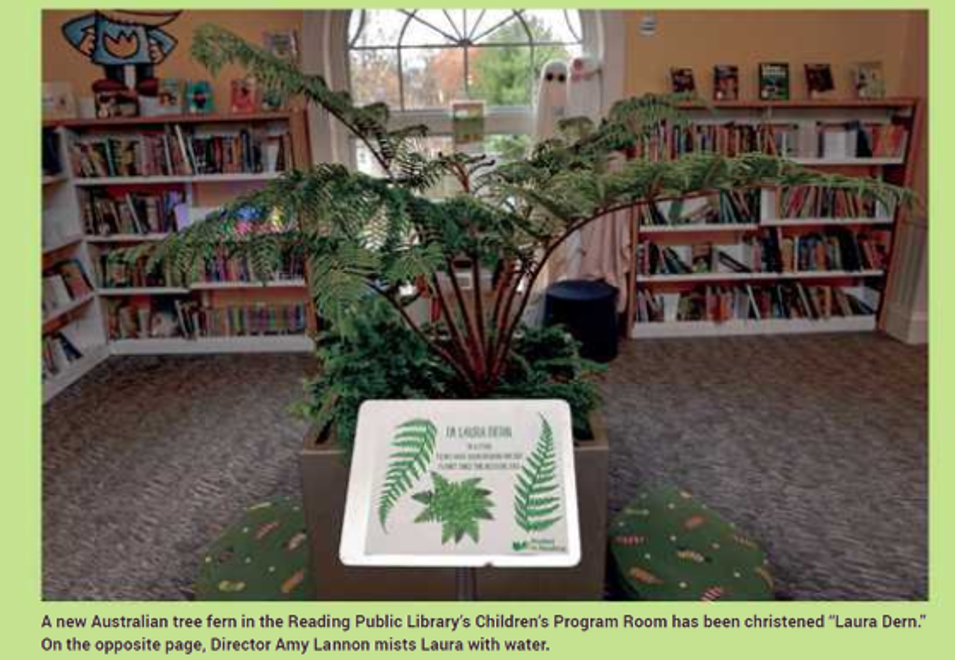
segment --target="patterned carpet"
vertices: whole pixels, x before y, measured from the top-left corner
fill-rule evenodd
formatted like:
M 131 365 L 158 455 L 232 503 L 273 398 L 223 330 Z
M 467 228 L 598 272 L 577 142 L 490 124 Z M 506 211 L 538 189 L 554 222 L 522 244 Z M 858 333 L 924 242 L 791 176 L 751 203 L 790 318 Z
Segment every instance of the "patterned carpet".
M 641 485 L 673 484 L 685 488 L 762 542 L 774 564 L 780 599 L 925 599 L 927 593 L 927 352 L 876 335 L 629 341 L 605 378 L 605 414 L 612 443 L 611 508 L 618 511 Z M 314 365 L 309 356 L 245 355 L 237 356 L 115 358 L 49 404 L 44 411 L 43 588 L 46 599 L 185 599 L 197 574 L 199 553 L 250 503 L 277 495 L 298 494 L 297 450 L 305 425 L 287 411 L 300 395 L 300 380 Z

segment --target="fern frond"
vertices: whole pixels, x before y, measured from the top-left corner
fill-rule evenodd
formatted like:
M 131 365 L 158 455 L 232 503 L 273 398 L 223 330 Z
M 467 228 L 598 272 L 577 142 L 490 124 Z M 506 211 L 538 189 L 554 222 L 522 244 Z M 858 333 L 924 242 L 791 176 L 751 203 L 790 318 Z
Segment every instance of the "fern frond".
M 529 533 L 546 530 L 561 519 L 562 515 L 554 515 L 560 510 L 560 496 L 552 494 L 559 490 L 556 472 L 556 460 L 552 429 L 546 419 L 541 415 L 542 427 L 541 434 L 532 453 L 528 456 L 516 478 L 514 508 L 515 520 L 520 528 Z
M 391 454 L 385 479 L 379 496 L 378 515 L 382 528 L 386 529 L 387 517 L 398 501 L 426 471 L 431 461 L 434 452 L 437 429 L 431 421 L 426 419 L 413 419 L 399 425 L 391 445 L 398 450 Z

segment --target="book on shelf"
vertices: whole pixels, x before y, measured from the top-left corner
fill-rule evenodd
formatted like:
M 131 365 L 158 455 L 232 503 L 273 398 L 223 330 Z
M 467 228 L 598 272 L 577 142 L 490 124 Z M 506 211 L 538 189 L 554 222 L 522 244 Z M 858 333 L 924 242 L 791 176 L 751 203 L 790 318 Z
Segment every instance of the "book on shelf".
M 882 62 L 878 61 L 856 63 L 852 69 L 853 79 L 857 97 L 861 99 L 879 99 L 884 98 L 886 93 Z
M 635 157 L 656 161 L 674 159 L 689 153 L 717 153 L 729 157 L 756 152 L 791 158 L 823 158 L 834 159 L 857 158 L 900 158 L 904 155 L 908 136 L 908 129 L 902 124 L 878 122 L 825 122 L 812 120 L 753 123 L 697 124 L 662 125 L 637 142 L 634 149 Z
M 760 99 L 769 101 L 790 100 L 790 76 L 788 63 L 770 62 L 759 64 L 759 88 Z
M 147 303 L 124 300 L 112 302 L 108 310 L 108 327 L 110 340 L 136 339 L 179 338 L 183 339 L 302 335 L 307 329 L 307 309 L 305 303 L 291 303 L 275 304 L 262 302 L 218 307 L 204 305 L 187 297 L 170 296 L 152 299 Z
M 243 77 L 245 78 L 232 79 L 230 87 L 230 108 L 232 113 L 243 114 L 253 113 L 258 110 L 259 102 L 259 93 L 257 81 L 254 77 Z
M 48 129 L 42 130 L 41 147 L 41 156 L 42 174 L 45 176 L 56 176 L 62 173 L 63 169 L 60 155 L 59 144 L 59 136 L 54 130 Z
M 672 93 L 696 93 L 696 88 L 694 76 L 692 68 L 684 67 L 671 67 L 669 71 Z
M 824 63 L 807 63 L 804 65 L 807 94 L 810 99 L 824 98 L 827 94 L 835 89 L 834 80 L 830 64 Z
M 246 282 L 250 283 L 259 282 L 277 282 L 304 279 L 304 261 L 300 255 L 290 253 L 283 255 L 282 260 L 278 267 L 265 272 L 257 272 L 252 261 L 248 257 L 230 255 L 227 249 L 221 249 L 212 258 L 207 260 L 202 276 L 202 281 L 211 283 Z
M 73 170 L 76 176 L 83 178 L 182 176 L 222 174 L 243 174 L 284 171 L 291 167 L 291 139 L 288 130 L 272 130 L 262 127 L 206 130 L 176 124 L 159 130 L 147 130 L 123 136 L 82 136 L 73 138 L 69 149 Z
M 177 78 L 159 78 L 157 100 L 158 102 L 159 114 L 170 115 L 181 114 L 183 111 L 184 101 L 185 81 Z
M 133 262 L 126 258 L 121 251 L 102 249 L 96 261 L 97 273 L 99 281 L 104 288 L 144 288 L 176 286 L 177 279 L 173 277 L 169 268 L 165 267 L 161 269 L 147 268 L 148 258 L 144 256 Z
M 205 80 L 197 80 L 187 82 L 185 94 L 186 104 L 187 111 L 191 114 L 212 114 L 215 110 L 215 102 L 213 89 L 210 82 Z
M 112 192 L 105 188 L 92 188 L 81 191 L 81 217 L 87 235 L 106 236 L 117 234 L 132 234 L 136 235 L 173 232 L 177 229 L 176 217 L 177 207 L 186 204 L 184 192 L 177 190 L 170 190 L 159 192 Z
M 887 260 L 887 236 L 868 232 L 855 233 L 843 227 L 829 227 L 825 231 L 792 236 L 784 235 L 781 228 L 767 232 L 765 236 L 753 236 L 744 240 L 740 263 L 754 272 L 787 273 L 810 272 L 828 272 L 884 270 Z
M 801 282 L 783 282 L 770 284 L 747 284 L 735 286 L 719 285 L 702 285 L 685 292 L 656 294 L 642 289 L 637 291 L 636 322 L 641 323 L 664 323 L 705 321 L 719 323 L 730 321 L 759 321 L 776 319 L 789 320 L 795 319 L 822 320 L 841 317 L 874 316 L 877 305 L 870 299 L 878 297 L 878 293 L 864 287 L 857 289 L 827 285 L 808 285 Z
M 78 346 L 77 342 L 70 336 L 69 329 L 65 328 L 43 337 L 41 347 L 41 356 L 42 376 L 43 380 L 55 377 L 64 371 L 71 365 L 82 358 L 84 354 Z
M 860 219 L 893 218 L 894 209 L 886 206 L 871 196 L 862 196 L 855 194 L 850 190 L 819 186 L 789 186 L 777 189 L 775 215 L 779 219 L 854 218 Z
M 42 306 L 45 313 L 53 312 L 91 294 L 93 289 L 92 285 L 80 261 L 76 259 L 70 259 L 56 263 L 46 270 L 42 279 Z
M 727 191 L 674 201 L 643 204 L 639 210 L 639 219 L 641 226 L 676 226 L 730 224 L 757 224 L 760 214 L 760 190 L 754 190 Z
M 44 313 L 47 314 L 70 304 L 74 299 L 71 295 L 62 276 L 58 274 L 50 274 L 42 277 L 42 308 Z
M 714 68 L 713 99 L 716 101 L 734 101 L 738 100 L 739 94 L 739 73 L 738 66 L 734 65 L 716 65 Z
M 51 81 L 42 83 L 41 94 L 41 107 L 43 120 L 67 119 L 75 117 L 77 113 L 77 106 L 72 83 L 67 81 Z
M 825 231 L 793 235 L 785 234 L 782 228 L 776 227 L 759 235 L 747 236 L 738 244 L 716 246 L 707 242 L 688 245 L 661 245 L 649 240 L 642 241 L 637 245 L 636 272 L 640 275 L 665 275 L 751 273 L 787 273 L 881 271 L 886 267 L 888 255 L 888 237 L 886 232 L 854 232 L 844 227 L 827 227 Z

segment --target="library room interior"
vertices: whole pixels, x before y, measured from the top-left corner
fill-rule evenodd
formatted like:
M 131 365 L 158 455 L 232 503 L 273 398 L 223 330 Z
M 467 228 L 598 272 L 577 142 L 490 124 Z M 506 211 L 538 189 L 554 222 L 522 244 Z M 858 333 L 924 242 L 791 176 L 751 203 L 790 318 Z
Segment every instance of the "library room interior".
M 928 598 L 928 11 L 775 11 L 434 9 L 105 11 L 45 10 L 42 17 L 42 267 L 42 595 L 45 600 L 924 600 Z M 480 414 L 473 423 L 398 422 L 367 402 L 383 400 L 440 417 L 446 399 L 524 415 L 536 405 L 558 405 L 560 424 L 534 414 L 526 450 L 507 454 L 510 428 Z M 363 565 L 356 566 L 348 520 L 360 520 Z M 452 454 L 456 428 L 471 453 Z

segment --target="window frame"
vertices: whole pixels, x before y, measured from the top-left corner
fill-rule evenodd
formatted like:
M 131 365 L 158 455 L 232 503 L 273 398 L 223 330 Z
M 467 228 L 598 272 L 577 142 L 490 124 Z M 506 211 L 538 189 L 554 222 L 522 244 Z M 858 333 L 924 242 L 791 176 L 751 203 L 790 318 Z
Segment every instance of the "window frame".
M 349 44 L 349 23 L 352 10 L 312 10 L 304 12 L 302 50 L 303 69 L 309 73 L 322 75 L 331 88 L 338 90 L 350 89 Z M 626 12 L 614 10 L 579 10 L 583 55 L 597 58 L 601 62 L 602 80 L 602 110 L 606 111 L 613 101 L 623 97 L 625 66 Z M 311 106 L 309 113 L 311 149 L 314 162 L 337 162 L 353 168 L 357 164 L 351 135 L 322 109 Z M 534 112 L 532 106 L 497 107 L 490 106 L 485 119 L 486 134 L 531 135 L 534 128 Z M 451 135 L 451 117 L 446 109 L 436 108 L 427 110 L 391 110 L 389 129 L 424 123 L 435 137 Z

